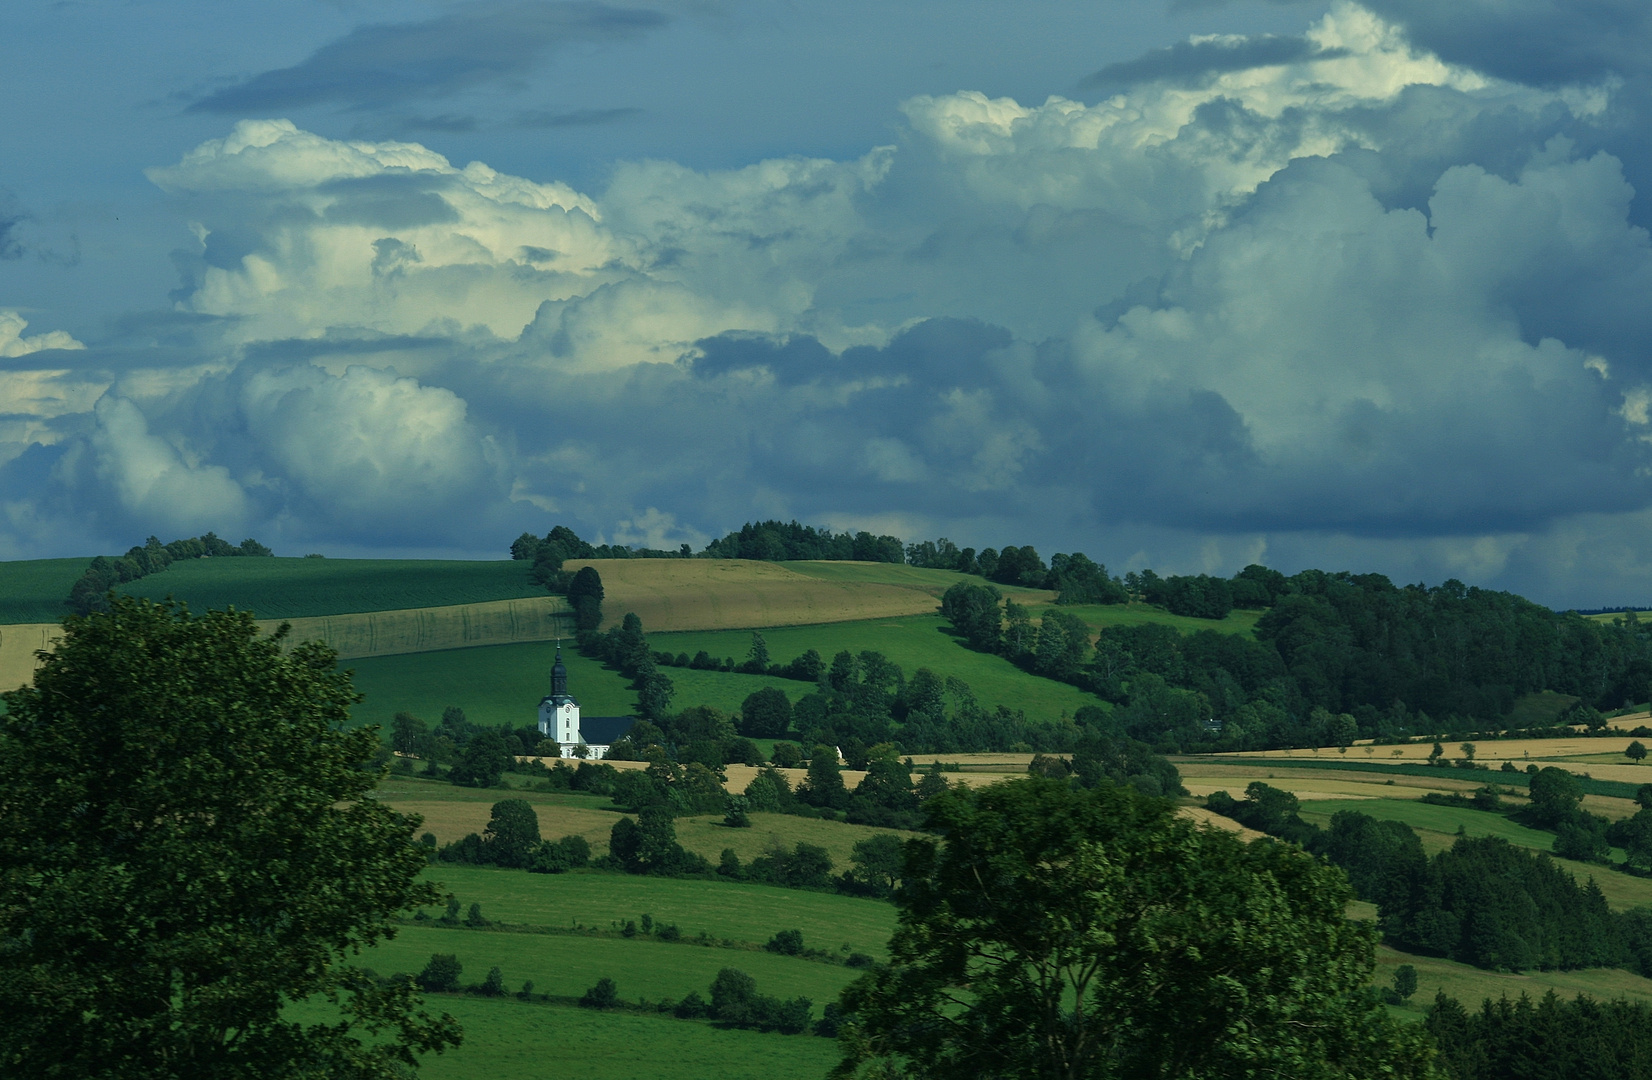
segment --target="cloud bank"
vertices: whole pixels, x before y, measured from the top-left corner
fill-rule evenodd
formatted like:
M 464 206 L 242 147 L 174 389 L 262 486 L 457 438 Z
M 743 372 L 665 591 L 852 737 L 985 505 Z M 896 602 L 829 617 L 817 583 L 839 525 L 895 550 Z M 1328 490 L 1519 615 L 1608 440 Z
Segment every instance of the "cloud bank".
M 33 554 L 78 528 L 107 548 L 156 531 L 246 530 L 280 549 L 486 551 L 561 520 L 600 537 L 674 546 L 768 515 L 984 544 L 1083 550 L 1114 565 L 1230 572 L 1247 562 L 1382 569 L 1405 580 L 1458 576 L 1572 605 L 1652 594 L 1652 563 L 1637 546 L 1652 504 L 1652 251 L 1635 215 L 1642 134 L 1621 84 L 1482 61 L 1412 10 L 1339 2 L 1298 39 L 1200 39 L 1097 74 L 1122 89 L 1094 104 L 1055 96 L 1037 105 L 966 91 L 905 101 L 897 142 L 845 160 L 782 158 L 710 173 L 667 161 L 620 162 L 600 193 L 453 163 L 417 143 L 328 140 L 281 120 L 246 120 L 150 174 L 190 226 L 167 349 L 131 331 L 7 375 L 31 379 L 0 467 L 0 554 Z M 283 102 L 276 79 L 248 107 Z

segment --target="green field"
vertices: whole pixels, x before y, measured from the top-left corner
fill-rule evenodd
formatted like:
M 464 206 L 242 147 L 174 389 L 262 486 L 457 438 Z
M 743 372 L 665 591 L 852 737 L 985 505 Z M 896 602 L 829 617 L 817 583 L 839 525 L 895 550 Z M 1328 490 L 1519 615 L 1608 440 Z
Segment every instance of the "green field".
M 480 724 L 521 726 L 537 722 L 537 704 L 549 690 L 549 671 L 554 659 L 555 643 L 543 642 L 487 646 L 423 653 L 351 659 L 340 665 L 355 670 L 355 685 L 367 698 L 351 712 L 356 721 L 387 726 L 397 711 L 409 711 L 431 723 L 440 719 L 443 708 L 454 704 L 464 709 L 469 720 Z M 812 690 L 812 684 L 783 679 L 671 667 L 662 669 L 676 687 L 672 709 L 706 704 L 733 713 L 748 695 L 765 686 L 780 687 L 793 701 Z M 620 674 L 565 647 L 563 657 L 569 672 L 569 692 L 578 699 L 585 716 L 631 715 L 635 708 L 635 694 Z
M 762 945 L 778 929 L 800 929 L 808 946 L 841 951 L 843 946 L 881 958 L 895 925 L 895 907 L 882 901 L 744 883 L 657 878 L 584 871 L 550 875 L 446 864 L 431 867 L 426 875 L 467 904 L 480 901 L 488 918 L 501 922 L 545 926 L 609 926 L 612 922 L 651 914 L 659 923 L 676 924 L 687 938 L 703 931 L 715 938 Z
M 812 1036 L 790 1036 L 724 1029 L 705 1022 L 684 1021 L 665 1016 L 594 1012 L 582 1008 L 442 994 L 426 999 L 431 1012 L 448 1012 L 461 1022 L 465 1034 L 463 1045 L 442 1055 L 421 1057 L 419 1075 L 430 1080 L 541 1080 L 552 1075 L 560 1080 L 637 1080 L 654 1077 L 673 1077 L 685 1080 L 805 1080 L 824 1077 L 839 1058 L 836 1041 Z
M 1063 612 L 1072 614 L 1084 620 L 1095 632 L 1110 626 L 1133 625 L 1151 623 L 1169 626 L 1185 634 L 1208 630 L 1254 636 L 1254 629 L 1263 612 L 1259 611 L 1235 609 L 1223 620 L 1212 620 L 1172 614 L 1162 609 L 1141 603 L 1132 603 L 1128 605 L 1071 605 L 1060 608 Z M 1033 612 L 1034 617 L 1041 614 L 1043 607 Z
M 785 663 L 813 647 L 828 663 L 837 651 L 877 651 L 901 666 L 907 677 L 923 666 L 943 676 L 953 675 L 967 682 L 981 704 L 989 708 L 1002 704 L 1014 709 L 1024 709 L 1030 719 L 1053 721 L 1063 715 L 1071 716 L 1080 706 L 1100 704 L 1100 699 L 1075 687 L 1024 673 L 1003 657 L 970 651 L 948 632 L 948 624 L 938 616 L 911 616 L 899 618 L 768 629 L 762 631 L 772 662 Z M 748 630 L 649 634 L 653 650 L 693 655 L 701 649 L 716 657 L 746 658 L 753 638 Z M 665 670 L 674 679 L 682 668 Z
M 805 996 L 815 1003 L 817 1017 L 824 1002 L 835 1000 L 842 987 L 859 975 L 857 969 L 754 950 L 735 950 L 680 943 L 668 944 L 639 936 L 633 939 L 565 934 L 495 932 L 411 924 L 400 927 L 396 938 L 375 947 L 357 962 L 382 974 L 419 972 L 434 953 L 453 953 L 464 966 L 463 983 L 480 983 L 491 966 L 500 966 L 510 991 L 517 991 L 524 980 L 532 980 L 536 992 L 577 997 L 603 977 L 613 978 L 624 1001 L 680 999 L 693 990 L 708 998 L 708 988 L 719 969 L 734 966 L 756 978 L 760 992 L 787 998 Z M 805 946 L 818 945 L 805 935 Z M 789 927 L 777 924 L 769 933 Z
M 1506 996 L 1513 1000 L 1525 993 L 1535 1001 L 1551 990 L 1567 1000 L 1582 992 L 1598 999 L 1626 998 L 1631 1001 L 1652 1003 L 1652 980 L 1618 969 L 1586 969 L 1567 971 L 1534 971 L 1518 974 L 1493 972 L 1438 958 L 1410 954 L 1379 945 L 1374 985 L 1392 986 L 1395 968 L 1408 963 L 1418 970 L 1418 990 L 1408 1003 L 1392 1009 L 1403 1018 L 1420 1021 L 1440 990 L 1464 1003 L 1472 1013 L 1484 999 Z
M 354 684 L 366 699 L 351 710 L 356 722 L 388 725 L 397 711 L 410 711 L 434 726 L 447 706 L 461 706 L 471 722 L 488 725 L 524 726 L 537 723 L 537 704 L 550 690 L 549 672 L 554 661 L 555 643 L 543 642 L 500 645 L 391 656 L 357 658 L 340 664 L 354 671 Z M 579 700 L 583 714 L 594 716 L 631 715 L 636 697 L 619 674 L 565 647 L 562 654 L 569 673 L 569 692 Z
M 82 576 L 91 558 L 77 558 L 0 562 L 0 625 L 57 622 L 69 613 L 65 602 L 74 584 Z
M 233 607 L 270 619 L 435 607 L 546 595 L 544 589 L 529 580 L 530 565 L 522 560 L 482 561 L 266 558 L 236 557 L 179 561 L 164 571 L 125 585 L 122 591 L 158 600 L 170 594 L 196 610 Z

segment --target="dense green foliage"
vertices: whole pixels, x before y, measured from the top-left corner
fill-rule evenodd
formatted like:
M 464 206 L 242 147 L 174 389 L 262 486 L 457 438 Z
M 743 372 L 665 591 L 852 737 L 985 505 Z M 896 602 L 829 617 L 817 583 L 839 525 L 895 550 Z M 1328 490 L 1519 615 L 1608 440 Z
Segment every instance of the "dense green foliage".
M 865 531 L 836 533 L 792 522 L 768 521 L 744 524 L 741 529 L 707 545 L 702 557 L 747 559 L 764 561 L 841 560 L 900 563 L 906 561 L 905 550 L 899 538 L 888 536 L 875 536 Z
M 931 803 L 931 823 L 943 836 L 939 844 L 914 840 L 907 848 L 906 883 L 896 897 L 901 921 L 890 946 L 892 960 L 847 989 L 842 1000 L 845 1058 L 837 1074 L 924 1077 L 1231 1077 L 1267 1075 L 1325 1078 L 1428 1075 L 1428 1055 L 1422 1034 L 1392 1020 L 1366 989 L 1374 964 L 1374 930 L 1343 916 L 1350 891 L 1340 872 L 1288 846 L 1266 841 L 1245 845 L 1230 833 L 1195 828 L 1170 805 L 1112 784 L 1085 791 L 1062 781 L 1036 779 L 945 795 Z
M 1256 640 L 1208 631 L 1184 635 L 1157 623 L 1106 626 L 1091 649 L 1086 629 L 1053 608 L 1043 613 L 1043 626 L 1035 631 L 1029 613 L 998 597 L 990 587 L 959 582 L 942 599 L 942 612 L 970 647 L 1002 654 L 1027 670 L 1089 689 L 1121 707 L 1110 714 L 1114 732 L 1167 748 L 1235 750 L 1298 746 L 1349 745 L 1354 739 L 1394 737 L 1414 732 L 1465 732 L 1512 723 L 1515 699 L 1541 690 L 1583 699 L 1581 706 L 1561 720 L 1600 723 L 1599 711 L 1652 697 L 1652 628 L 1633 619 L 1607 624 L 1548 610 L 1512 594 L 1469 588 L 1453 580 L 1435 588 L 1396 587 L 1384 577 L 1306 571 L 1289 578 L 1250 567 L 1240 577 L 1269 592 L 1272 605 L 1256 625 Z M 1145 573 L 1135 582 L 1146 590 L 1157 589 Z M 1199 582 L 1181 579 L 1189 590 Z
M 1517 1001 L 1486 999 L 1479 1012 L 1469 1012 L 1459 1001 L 1439 994 L 1424 1024 L 1437 1045 L 1440 1070 L 1455 1080 L 1608 1080 L 1645 1080 L 1652 1075 L 1652 1006 L 1620 1000 L 1600 1002 L 1581 994 L 1568 1003 L 1551 991 L 1535 1003 L 1523 994 Z
M 138 1078 L 349 1075 L 398 1077 L 423 1052 L 455 1043 L 457 1029 L 420 1011 L 409 984 L 376 984 L 339 960 L 390 935 L 393 914 L 435 896 L 418 878 L 426 857 L 412 839 L 416 824 L 374 798 L 378 741 L 372 730 L 343 731 L 355 693 L 325 646 L 261 636 L 248 614 L 215 612 L 194 618 L 181 609 L 117 596 L 109 612 L 66 619 L 62 640 L 28 686 L 5 695 L 7 713 L 0 721 L 0 969 L 0 1070 L 10 1077 Z M 285 1001 L 332 1002 L 328 1020 L 304 1026 L 283 1015 Z
M 1518 847 L 1499 837 L 1461 837 L 1448 849 L 1428 858 L 1415 831 L 1403 822 L 1378 820 L 1356 810 L 1337 811 L 1324 831 L 1300 819 L 1296 796 L 1257 780 L 1248 787 L 1244 801 L 1216 791 L 1207 801 L 1210 808 L 1261 831 L 1296 842 L 1345 870 L 1358 896 L 1377 905 L 1380 926 L 1390 944 L 1408 951 L 1440 956 L 1492 970 L 1622 967 L 1652 976 L 1652 912 L 1638 910 L 1615 916 L 1594 880 L 1582 884 L 1545 854 Z

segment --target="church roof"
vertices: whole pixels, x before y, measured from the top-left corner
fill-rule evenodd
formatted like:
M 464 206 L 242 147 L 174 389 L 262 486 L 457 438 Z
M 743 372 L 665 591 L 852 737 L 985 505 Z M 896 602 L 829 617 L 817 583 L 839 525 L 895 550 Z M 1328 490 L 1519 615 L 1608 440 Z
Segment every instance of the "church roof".
M 607 717 L 595 717 L 581 716 L 580 721 L 580 733 L 586 743 L 592 745 L 611 745 L 625 735 L 636 721 L 633 716 Z

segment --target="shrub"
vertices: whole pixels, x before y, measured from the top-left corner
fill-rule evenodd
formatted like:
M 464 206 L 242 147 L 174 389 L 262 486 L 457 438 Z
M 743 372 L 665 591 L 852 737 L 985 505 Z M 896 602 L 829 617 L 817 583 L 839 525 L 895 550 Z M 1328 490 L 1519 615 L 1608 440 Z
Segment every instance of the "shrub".
M 778 931 L 764 946 L 767 951 L 778 953 L 782 955 L 795 956 L 800 955 L 803 950 L 803 935 L 799 929 Z
M 864 968 L 872 966 L 876 960 L 871 956 L 862 952 L 852 952 L 848 957 L 846 961 L 847 966 L 854 968 Z
M 473 902 L 470 906 L 464 921 L 466 926 L 472 928 L 481 928 L 490 925 L 484 917 L 479 902 Z
M 617 986 L 611 978 L 603 977 L 585 992 L 578 1003 L 583 1007 L 601 1009 L 607 1009 L 613 1007 L 618 1001 Z
M 709 1014 L 709 1007 L 707 1003 L 697 991 L 692 991 L 679 1002 L 673 1009 L 673 1013 L 677 1018 L 688 1019 L 703 1018 Z
M 490 968 L 488 973 L 478 992 L 484 996 L 496 997 L 504 996 L 506 992 L 501 968 L 497 965 Z
M 459 977 L 462 971 L 462 967 L 455 954 L 433 954 L 424 969 L 415 977 L 415 981 L 421 990 L 428 992 L 452 992 L 459 989 Z

